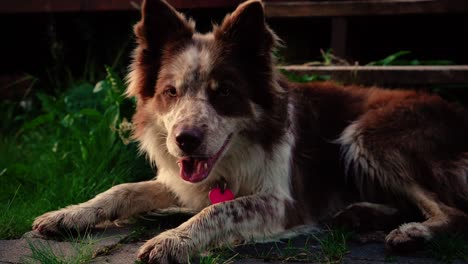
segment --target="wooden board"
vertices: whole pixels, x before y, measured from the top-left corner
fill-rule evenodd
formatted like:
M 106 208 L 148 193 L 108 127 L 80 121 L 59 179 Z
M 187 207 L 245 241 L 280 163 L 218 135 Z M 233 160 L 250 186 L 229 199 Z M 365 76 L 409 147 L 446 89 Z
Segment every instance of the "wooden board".
M 311 1 L 264 0 L 267 16 L 274 17 L 294 17 L 317 16 L 345 16 L 368 15 L 385 15 L 404 14 L 427 13 L 464 13 L 468 12 L 468 5 L 466 0 L 345 0 Z M 139 6 L 142 0 L 0 0 L 0 13 L 20 13 L 43 12 L 113 11 L 134 10 Z M 244 0 L 167 0 L 174 6 L 180 9 L 203 8 L 219 8 L 234 7 Z
M 141 4 L 142 0 L 0 0 L 0 13 L 31 13 L 54 12 L 78 12 L 101 11 L 115 11 L 136 10 Z M 209 8 L 232 7 L 236 6 L 244 0 L 169 0 L 168 2 L 178 9 L 199 8 Z
M 458 13 L 468 13 L 468 2 L 465 0 L 352 0 L 348 1 L 288 1 L 265 3 L 267 17 L 322 17 L 345 16 L 357 16 L 390 15 L 417 14 Z
M 312 66 L 292 65 L 290 66 L 282 66 L 278 68 L 300 75 L 306 74 L 315 75 L 328 75 L 334 80 L 348 84 L 379 85 L 389 85 L 416 86 L 438 84 L 468 84 L 468 65 L 434 66 Z

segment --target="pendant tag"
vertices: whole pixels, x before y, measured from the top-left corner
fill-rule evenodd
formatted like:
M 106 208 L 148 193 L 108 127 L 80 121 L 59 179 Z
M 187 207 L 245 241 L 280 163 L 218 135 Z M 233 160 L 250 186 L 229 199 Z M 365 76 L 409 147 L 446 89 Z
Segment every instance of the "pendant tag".
M 211 204 L 217 204 L 217 203 L 229 201 L 234 199 L 234 195 L 230 189 L 226 189 L 222 190 L 222 188 L 218 187 L 214 187 L 209 193 L 209 198 L 211 202 Z

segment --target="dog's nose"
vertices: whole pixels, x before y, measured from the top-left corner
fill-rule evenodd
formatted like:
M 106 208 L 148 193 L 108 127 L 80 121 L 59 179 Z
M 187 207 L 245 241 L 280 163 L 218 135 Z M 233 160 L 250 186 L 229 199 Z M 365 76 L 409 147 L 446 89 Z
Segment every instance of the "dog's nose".
M 194 127 L 190 128 L 186 128 L 180 130 L 176 132 L 175 138 L 178 146 L 185 154 L 192 154 L 201 144 L 203 140 L 204 134 L 202 129 Z

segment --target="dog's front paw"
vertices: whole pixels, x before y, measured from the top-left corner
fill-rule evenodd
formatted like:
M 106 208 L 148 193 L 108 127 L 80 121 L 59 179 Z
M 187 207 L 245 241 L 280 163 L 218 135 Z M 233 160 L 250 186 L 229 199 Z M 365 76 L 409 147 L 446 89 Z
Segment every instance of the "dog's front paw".
M 421 248 L 432 238 L 432 234 L 428 227 L 420 223 L 408 223 L 402 225 L 398 228 L 392 231 L 387 235 L 386 239 L 386 246 L 388 250 L 399 252 L 404 252 L 413 251 Z
M 175 263 L 187 263 L 191 254 L 193 253 L 194 247 L 192 239 L 183 232 L 177 230 L 177 229 L 173 229 L 164 232 L 152 239 L 146 242 L 140 249 L 138 253 L 138 258 L 143 261 L 150 263 L 166 264 Z
M 32 229 L 38 232 L 43 235 L 50 236 L 63 234 L 63 232 L 76 231 L 81 231 L 94 226 L 95 220 L 96 219 L 95 215 L 78 208 L 72 207 L 46 213 L 36 218 L 32 225 Z

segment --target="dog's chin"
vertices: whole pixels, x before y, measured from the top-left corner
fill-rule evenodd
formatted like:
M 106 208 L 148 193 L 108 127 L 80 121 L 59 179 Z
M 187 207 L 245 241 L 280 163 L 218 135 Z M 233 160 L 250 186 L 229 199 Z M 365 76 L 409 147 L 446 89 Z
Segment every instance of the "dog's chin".
M 220 148 L 214 155 L 210 156 L 185 156 L 180 158 L 177 162 L 180 169 L 179 174 L 182 179 L 188 182 L 193 183 L 197 183 L 201 182 L 207 178 L 210 174 L 217 162 L 226 151 L 231 139 L 232 135 L 231 133 L 226 139 L 223 144 Z
M 216 153 L 212 156 L 199 156 L 201 155 L 193 156 L 187 156 L 180 158 L 177 162 L 179 165 L 180 170 L 179 173 L 180 177 L 184 180 L 191 183 L 197 183 L 201 182 L 207 178 L 220 158 L 221 158 L 228 148 L 229 143 L 232 137 L 231 133 L 226 139 L 223 144 Z

